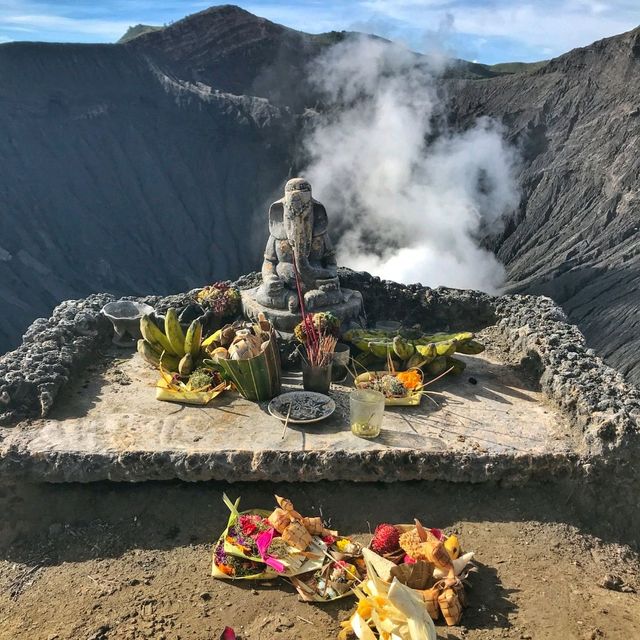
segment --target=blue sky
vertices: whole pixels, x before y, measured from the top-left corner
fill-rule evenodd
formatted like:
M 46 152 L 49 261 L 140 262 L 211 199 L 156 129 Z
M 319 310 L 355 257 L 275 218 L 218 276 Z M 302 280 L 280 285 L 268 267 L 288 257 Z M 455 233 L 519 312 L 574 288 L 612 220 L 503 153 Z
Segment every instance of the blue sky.
M 256 14 L 297 29 L 314 33 L 332 30 L 355 30 L 373 33 L 400 41 L 416 51 L 443 50 L 455 56 L 487 63 L 517 60 L 530 61 L 553 57 L 575 47 L 634 28 L 640 24 L 640 0 L 303 0 L 251 0 L 247 2 L 240 0 L 236 3 Z M 0 42 L 15 40 L 35 40 L 73 42 L 114 42 L 133 23 L 164 24 L 211 6 L 216 2 L 182 0 L 0 0 Z

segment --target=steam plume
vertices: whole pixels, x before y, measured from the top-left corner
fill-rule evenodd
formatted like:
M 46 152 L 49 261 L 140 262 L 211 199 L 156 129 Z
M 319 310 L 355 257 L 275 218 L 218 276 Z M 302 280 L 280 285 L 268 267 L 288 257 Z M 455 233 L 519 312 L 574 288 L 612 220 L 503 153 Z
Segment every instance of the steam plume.
M 313 119 L 315 123 L 304 140 L 309 162 L 304 173 L 313 185 L 315 196 L 327 205 L 340 230 L 338 263 L 404 283 L 421 281 L 424 285 L 479 289 L 491 292 L 500 289 L 505 271 L 492 253 L 478 246 L 478 237 L 501 224 L 503 217 L 519 203 L 514 177 L 515 152 L 504 142 L 499 125 L 484 117 L 468 130 L 456 133 L 445 128 L 445 103 L 434 82 L 444 66 L 442 60 L 422 58 L 401 47 L 368 37 L 357 37 L 335 45 L 316 61 L 311 72 L 312 81 L 323 94 L 327 109 Z

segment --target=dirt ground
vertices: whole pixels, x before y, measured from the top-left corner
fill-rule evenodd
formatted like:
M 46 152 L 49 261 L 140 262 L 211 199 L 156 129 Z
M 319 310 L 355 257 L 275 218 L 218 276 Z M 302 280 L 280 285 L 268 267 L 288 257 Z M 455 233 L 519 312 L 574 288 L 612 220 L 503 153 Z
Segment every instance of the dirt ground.
M 449 628 L 439 622 L 437 635 L 443 640 L 536 639 L 588 639 L 629 640 L 640 637 L 640 596 L 635 593 L 609 590 L 597 585 L 608 574 L 616 574 L 629 588 L 639 588 L 639 557 L 617 541 L 596 539 L 572 511 L 571 497 L 545 487 L 522 490 L 426 483 L 374 484 L 319 483 L 290 485 L 201 483 L 196 485 L 165 483 L 130 485 L 107 484 L 0 487 L 0 636 L 1 640 L 99 640 L 152 638 L 156 640 L 218 640 L 225 625 L 233 626 L 242 640 L 328 640 L 336 637 L 340 621 L 349 616 L 354 604 L 349 598 L 333 605 L 316 606 L 299 602 L 292 587 L 282 581 L 272 584 L 219 582 L 209 576 L 212 543 L 224 527 L 228 513 L 221 500 L 222 491 L 242 498 L 242 507 L 271 507 L 273 492 L 291 497 L 303 514 L 322 514 L 331 525 L 364 541 L 377 522 L 404 522 L 418 516 L 424 523 L 458 533 L 465 549 L 476 551 L 477 571 L 472 577 L 469 608 L 464 611 L 462 626 Z

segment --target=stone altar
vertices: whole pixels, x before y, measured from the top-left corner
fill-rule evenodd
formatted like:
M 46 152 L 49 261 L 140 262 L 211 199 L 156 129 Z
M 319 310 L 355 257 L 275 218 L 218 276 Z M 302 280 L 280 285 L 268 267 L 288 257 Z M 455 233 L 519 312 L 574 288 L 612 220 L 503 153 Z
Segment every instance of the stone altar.
M 269 236 L 262 266 L 263 283 L 259 287 L 242 292 L 242 304 L 244 315 L 255 320 L 261 311 L 279 332 L 291 333 L 302 318 L 296 282 L 296 269 L 306 312 L 329 311 L 338 317 L 345 326 L 357 320 L 362 313 L 362 296 L 359 292 L 341 288 L 337 274 L 335 252 L 328 233 L 328 219 L 325 207 L 312 197 L 311 185 L 304 178 L 293 178 L 286 183 L 284 197 L 272 204 L 269 210 Z

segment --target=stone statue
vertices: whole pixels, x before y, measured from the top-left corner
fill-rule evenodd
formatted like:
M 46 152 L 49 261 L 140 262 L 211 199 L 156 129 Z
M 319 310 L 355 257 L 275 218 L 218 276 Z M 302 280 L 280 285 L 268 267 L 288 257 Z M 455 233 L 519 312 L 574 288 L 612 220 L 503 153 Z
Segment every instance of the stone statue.
M 312 198 L 311 185 L 304 178 L 293 178 L 286 183 L 284 197 L 271 205 L 269 211 L 269 236 L 262 266 L 262 283 L 258 288 L 242 292 L 243 309 L 246 316 L 254 320 L 261 311 L 281 331 L 290 333 L 301 318 L 296 279 L 297 272 L 306 312 L 331 311 L 343 322 L 358 319 L 362 308 L 362 295 L 358 292 L 340 288 L 335 252 L 328 233 L 328 217 L 324 206 Z
M 310 311 L 342 301 L 337 273 L 335 254 L 328 232 L 328 218 L 324 206 L 312 198 L 311 185 L 303 178 L 293 178 L 286 183 L 284 197 L 272 204 L 269 210 L 269 236 L 262 266 L 263 283 L 256 295 L 256 300 L 268 307 L 298 312 L 299 305 L 295 274 L 297 268 L 306 309 Z

